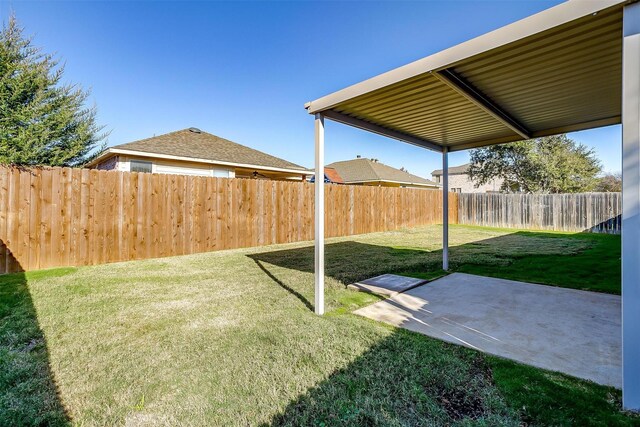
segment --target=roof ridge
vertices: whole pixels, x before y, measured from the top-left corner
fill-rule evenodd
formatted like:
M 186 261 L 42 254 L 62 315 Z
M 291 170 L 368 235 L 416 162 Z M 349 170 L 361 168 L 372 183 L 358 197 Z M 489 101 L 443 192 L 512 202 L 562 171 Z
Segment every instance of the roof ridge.
M 424 180 L 432 182 L 431 180 L 419 176 L 402 169 L 393 167 L 389 165 L 379 162 L 372 162 L 372 164 L 376 164 L 392 169 L 394 173 L 398 173 L 399 172 L 413 179 L 417 178 L 418 180 L 422 181 Z M 381 178 L 382 178 L 379 174 L 377 175 Z
M 190 128 L 186 128 L 184 129 L 178 130 L 165 133 L 158 135 L 154 135 L 150 137 L 140 139 L 120 144 L 109 147 L 110 148 L 117 148 L 122 146 L 136 143 L 143 142 L 162 136 L 166 136 L 182 132 L 189 129 Z
M 229 140 L 229 139 L 212 134 L 208 132 L 204 131 L 201 130 L 201 133 L 205 133 L 214 137 L 221 139 L 253 151 L 273 158 L 279 160 L 285 160 L 273 155 L 257 149 L 234 141 Z M 304 169 L 306 170 L 307 168 L 287 160 L 287 162 Z
M 354 160 L 364 160 L 367 162 L 366 163 L 371 170 L 374 175 L 375 176 L 379 179 L 382 179 L 381 175 L 379 174 L 373 166 L 374 162 L 375 163 L 372 159 L 366 158 L 362 158 Z

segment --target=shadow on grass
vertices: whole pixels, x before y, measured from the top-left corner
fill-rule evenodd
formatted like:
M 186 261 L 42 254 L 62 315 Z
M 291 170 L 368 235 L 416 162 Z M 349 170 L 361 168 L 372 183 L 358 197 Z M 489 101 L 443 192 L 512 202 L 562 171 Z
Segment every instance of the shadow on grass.
M 399 328 L 372 346 L 348 365 L 334 372 L 330 376 L 289 403 L 285 409 L 270 420 L 269 426 L 390 426 L 413 425 L 566 425 L 594 426 L 607 425 L 639 425 L 640 418 L 621 412 L 621 395 L 619 391 L 561 374 L 530 367 L 436 340 Z
M 288 405 L 285 410 L 271 419 L 271 425 L 280 426 L 314 425 L 319 426 L 380 426 L 403 425 L 448 425 L 465 420 L 483 421 L 490 425 L 516 424 L 517 416 L 500 398 L 492 382 L 492 372 L 482 355 L 463 348 L 450 345 L 399 329 L 373 346 L 347 366 L 332 373 L 329 377 Z
M 502 253 L 495 253 L 501 262 L 478 262 L 465 255 L 467 244 L 453 249 L 453 270 L 467 273 L 581 290 L 607 293 L 621 295 L 621 236 L 613 234 L 587 233 L 564 234 L 532 231 L 518 231 L 506 236 L 479 242 L 479 256 L 488 245 L 498 250 L 502 249 Z M 529 251 L 526 247 L 531 240 L 537 242 L 542 248 L 549 247 L 549 251 L 541 250 Z
M 413 267 L 419 265 L 426 270 L 434 269 L 439 270 L 432 255 L 441 251 L 432 252 L 422 249 L 400 249 L 388 246 L 375 245 L 354 241 L 343 241 L 326 244 L 325 249 L 325 275 L 345 285 L 374 276 L 378 275 L 406 270 L 409 265 Z M 306 289 L 296 289 L 293 283 L 287 283 L 286 274 L 279 274 L 278 270 L 283 268 L 308 273 L 314 273 L 314 246 L 307 246 L 297 248 L 256 253 L 248 255 L 271 280 L 300 300 L 308 309 L 312 311 L 312 302 L 304 296 Z
M 494 374 L 494 382 L 511 407 L 519 409 L 522 425 L 583 426 L 640 426 L 640 414 L 626 413 L 622 411 L 622 392 L 613 388 L 579 380 L 557 372 L 552 372 L 490 356 L 489 360 Z
M 28 277 L 34 277 L 44 272 L 29 273 L 20 272 L 0 276 L 0 426 L 62 426 L 70 424 L 70 420 L 61 401 L 49 364 L 49 357 L 46 341 L 37 319 L 37 314 L 28 289 Z M 19 269 L 18 261 L 12 258 L 13 270 Z
M 621 214 L 616 216 L 609 218 L 595 225 L 588 229 L 583 230 L 584 233 L 597 233 L 614 234 L 618 235 L 621 233 L 622 225 L 622 218 Z
M 406 267 L 406 260 L 412 265 L 421 264 L 426 265 L 436 261 L 436 258 L 440 256 L 441 250 L 431 252 L 425 249 L 413 248 L 409 249 L 370 244 L 354 241 L 345 241 L 325 244 L 325 275 L 343 283 L 347 284 L 370 277 L 376 274 L 382 274 L 397 271 Z M 256 253 L 247 255 L 258 263 L 266 263 L 276 266 L 310 273 L 314 273 L 314 246 L 306 246 L 298 248 Z M 264 264 L 259 267 L 264 271 L 266 268 Z
M 294 289 L 290 287 L 281 280 L 279 279 L 264 266 L 262 261 L 258 259 L 254 259 L 254 261 L 259 268 L 273 281 L 285 290 L 293 295 L 305 305 L 309 310 L 313 310 L 313 306 L 302 294 L 298 292 Z
M 514 231 L 508 234 L 470 242 L 450 247 L 450 271 L 455 271 L 548 285 L 616 294 L 620 294 L 620 236 L 615 235 L 582 233 L 568 234 L 546 232 Z M 441 274 L 442 249 L 430 250 L 426 248 L 376 245 L 354 241 L 345 241 L 325 244 L 325 275 L 346 285 L 360 280 L 387 273 L 403 274 L 424 279 L 431 279 Z M 312 306 L 299 290 L 295 290 L 282 279 L 277 279 L 269 265 L 310 273 L 314 273 L 314 246 L 296 248 L 248 254 L 271 279 L 303 301 L 307 307 Z

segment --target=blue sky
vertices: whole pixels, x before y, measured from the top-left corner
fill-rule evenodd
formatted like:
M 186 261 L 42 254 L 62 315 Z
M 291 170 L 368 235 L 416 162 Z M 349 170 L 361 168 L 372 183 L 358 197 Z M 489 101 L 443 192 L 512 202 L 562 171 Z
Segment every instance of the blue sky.
M 0 18 L 5 22 L 12 10 L 37 45 L 55 54 L 66 63 L 65 80 L 92 89 L 91 101 L 98 107 L 98 120 L 110 130 L 109 144 L 113 145 L 193 126 L 308 167 L 313 165 L 313 121 L 303 108 L 304 103 L 375 75 L 464 41 L 559 3 L 554 1 L 304 2 L 28 2 L 0 0 Z M 326 131 L 326 163 L 363 156 L 376 158 L 395 167 L 405 167 L 412 173 L 429 177 L 432 170 L 440 167 L 441 157 L 436 153 L 329 122 Z M 573 138 L 595 148 L 607 171 L 621 171 L 621 127 L 615 126 L 571 134 Z M 451 154 L 450 166 L 466 162 L 468 153 Z

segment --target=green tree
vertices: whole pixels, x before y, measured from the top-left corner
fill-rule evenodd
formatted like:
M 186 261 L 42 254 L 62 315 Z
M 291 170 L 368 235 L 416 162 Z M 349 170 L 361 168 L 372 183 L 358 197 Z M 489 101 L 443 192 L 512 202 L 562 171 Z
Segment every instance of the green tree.
M 622 178 L 620 173 L 608 173 L 599 178 L 595 191 L 600 192 L 622 192 Z
M 601 166 L 593 150 L 563 135 L 557 135 L 471 150 L 471 165 L 469 169 L 469 175 L 476 185 L 481 185 L 496 179 L 503 179 L 501 191 L 512 192 L 541 193 L 569 193 L 593 191 L 597 184 Z
M 85 103 L 89 94 L 76 85 L 65 84 L 61 81 L 64 69 L 52 55 L 43 53 L 41 49 L 32 45 L 32 39 L 23 37 L 23 30 L 12 15 L 0 34 L 0 163 L 22 165 L 78 166 L 86 162 L 97 149 L 103 147 L 107 134 L 103 132 L 104 127 L 96 125 L 96 107 L 86 108 Z

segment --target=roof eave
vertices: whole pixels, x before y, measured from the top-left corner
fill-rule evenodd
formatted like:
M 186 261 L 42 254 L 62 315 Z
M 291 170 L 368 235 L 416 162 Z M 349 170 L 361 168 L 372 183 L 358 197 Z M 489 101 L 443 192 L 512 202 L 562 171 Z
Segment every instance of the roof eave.
M 107 148 L 95 157 L 95 158 L 83 165 L 85 167 L 89 167 L 97 165 L 97 164 L 113 155 L 116 155 L 112 152 L 112 148 Z

